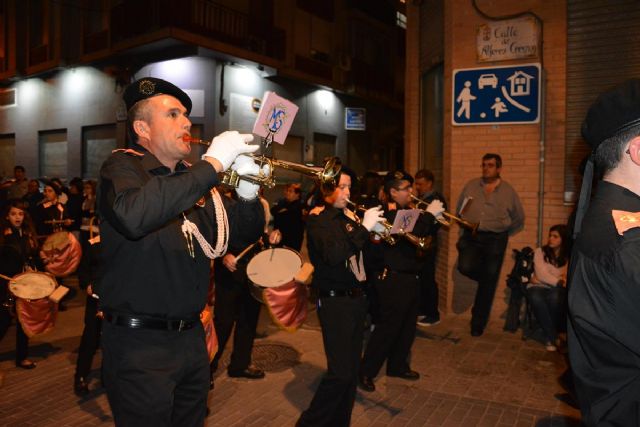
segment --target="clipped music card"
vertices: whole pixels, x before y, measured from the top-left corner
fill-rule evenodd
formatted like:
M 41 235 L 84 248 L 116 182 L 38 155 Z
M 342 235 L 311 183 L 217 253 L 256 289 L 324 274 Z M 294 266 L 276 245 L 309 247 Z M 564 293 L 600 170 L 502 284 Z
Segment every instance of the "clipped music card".
M 282 145 L 285 141 L 298 110 L 297 106 L 291 102 L 277 95 L 275 92 L 267 91 L 264 95 L 258 115 L 252 131 L 255 134 L 267 139 L 271 139 Z
M 393 234 L 412 232 L 415 225 L 421 212 L 419 209 L 405 209 L 401 210 L 398 210 L 390 233 Z

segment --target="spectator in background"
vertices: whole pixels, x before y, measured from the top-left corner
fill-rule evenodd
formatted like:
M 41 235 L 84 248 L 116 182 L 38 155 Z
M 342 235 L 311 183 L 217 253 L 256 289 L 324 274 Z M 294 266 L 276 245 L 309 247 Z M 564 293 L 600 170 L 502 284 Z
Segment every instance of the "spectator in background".
M 37 209 L 37 206 L 43 201 L 44 197 L 40 190 L 40 185 L 39 181 L 35 179 L 32 179 L 28 182 L 27 193 L 23 198 L 25 202 L 28 211 L 32 218 L 35 218 L 35 214 Z
M 566 294 L 566 283 L 570 241 L 567 226 L 563 224 L 557 224 L 550 228 L 547 244 L 535 250 L 534 255 L 534 273 L 527 287 L 527 295 L 537 319 L 545 334 L 545 346 L 548 351 L 555 351 L 560 343 L 558 337 L 558 331 L 564 330 L 566 325 L 566 312 L 565 308 Z
M 299 252 L 302 246 L 305 225 L 303 219 L 301 196 L 301 185 L 298 183 L 290 183 L 284 186 L 284 198 L 280 199 L 271 209 L 271 213 L 273 217 L 273 227 L 281 232 L 282 236 L 281 245 L 294 249 Z
M 501 178 L 502 159 L 499 154 L 487 153 L 482 158 L 482 177 L 470 180 L 463 189 L 458 199 L 456 213 L 464 209 L 464 219 L 480 224 L 476 233 L 464 228 L 456 246 L 459 252 L 458 271 L 478 283 L 474 303 L 472 308 L 471 335 L 475 337 L 482 335 L 488 322 L 509 236 L 523 229 L 525 216 L 523 208 L 517 193 L 512 186 Z
M 440 228 L 440 223 L 436 223 L 431 229 L 430 234 L 432 238 L 430 249 L 426 251 L 424 263 L 420 275 L 420 296 L 418 309 L 419 317 L 417 323 L 421 326 L 430 326 L 440 322 L 440 317 L 438 308 L 439 298 L 438 286 L 435 275 L 436 271 L 436 260 L 438 243 L 437 238 L 438 231 Z M 418 207 L 423 209 L 435 200 L 441 200 L 445 212 L 447 208 L 446 200 L 443 195 L 433 189 L 434 180 L 434 175 L 430 170 L 422 169 L 416 172 L 413 188 L 417 198 L 426 203 L 419 206 Z
M 0 189 L 7 189 L 7 200 L 20 199 L 24 197 L 27 193 L 28 184 L 28 180 L 26 176 L 26 172 L 24 167 L 20 165 L 16 165 L 14 168 L 14 178 L 10 180 L 6 181 L 0 185 Z

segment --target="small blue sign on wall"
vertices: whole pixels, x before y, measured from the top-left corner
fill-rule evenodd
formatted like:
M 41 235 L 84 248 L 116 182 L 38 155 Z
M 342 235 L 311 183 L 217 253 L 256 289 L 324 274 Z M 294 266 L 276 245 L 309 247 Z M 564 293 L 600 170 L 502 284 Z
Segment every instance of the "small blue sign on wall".
M 452 121 L 453 125 L 529 124 L 539 122 L 540 86 L 541 76 L 539 63 L 509 66 L 467 69 L 455 69 L 453 75 L 453 92 Z
M 346 107 L 345 110 L 345 130 L 355 130 L 366 131 L 366 108 L 354 108 Z

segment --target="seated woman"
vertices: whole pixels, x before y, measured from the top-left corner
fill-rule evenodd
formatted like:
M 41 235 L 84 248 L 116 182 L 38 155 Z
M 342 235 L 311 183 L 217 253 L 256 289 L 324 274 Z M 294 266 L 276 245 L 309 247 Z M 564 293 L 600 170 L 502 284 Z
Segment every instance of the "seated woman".
M 565 287 L 569 253 L 568 248 L 569 241 L 567 225 L 559 224 L 551 227 L 549 232 L 547 244 L 535 250 L 534 255 L 534 273 L 527 288 L 527 294 L 529 302 L 538 321 L 545 334 L 545 346 L 548 351 L 557 351 L 558 329 L 562 327 L 566 314 L 565 310 L 566 292 Z

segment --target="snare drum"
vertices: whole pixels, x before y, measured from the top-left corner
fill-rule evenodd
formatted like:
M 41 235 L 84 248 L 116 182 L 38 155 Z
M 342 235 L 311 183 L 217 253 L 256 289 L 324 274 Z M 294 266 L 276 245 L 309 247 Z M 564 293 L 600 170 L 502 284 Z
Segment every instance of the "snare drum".
M 40 251 L 40 255 L 45 264 L 45 269 L 57 277 L 65 277 L 75 272 L 79 264 L 82 257 L 82 251 L 81 246 L 76 237 L 71 233 L 67 231 L 62 231 L 51 234 L 47 237 Z
M 293 281 L 294 277 L 300 269 L 302 265 L 302 261 L 300 256 L 296 251 L 285 248 L 270 248 L 260 252 L 251 259 L 247 266 L 247 276 L 258 292 L 253 294 L 255 298 L 262 302 L 261 292 L 263 288 L 276 288 L 287 284 Z
M 19 321 L 26 335 L 30 337 L 50 331 L 55 325 L 57 314 L 57 303 L 50 301 L 48 297 L 56 290 L 57 283 L 54 277 L 49 273 L 31 271 L 22 273 L 12 277 L 9 283 L 9 289 L 16 298 L 16 313 Z
M 15 297 L 27 300 L 35 300 L 47 297 L 52 294 L 57 286 L 57 283 L 54 277 L 49 274 L 41 272 L 35 272 L 24 272 L 13 277 L 9 283 L 9 289 Z
M 252 284 L 250 291 L 253 297 L 265 304 L 269 311 L 273 320 L 283 329 L 292 331 L 300 327 L 306 318 L 307 308 L 307 290 L 306 286 L 295 282 L 294 278 L 302 266 L 302 261 L 300 256 L 296 251 L 285 248 L 270 248 L 262 251 L 252 258 L 247 267 L 247 276 Z

